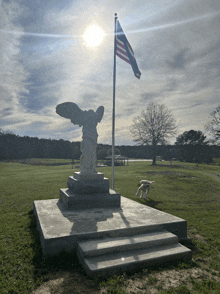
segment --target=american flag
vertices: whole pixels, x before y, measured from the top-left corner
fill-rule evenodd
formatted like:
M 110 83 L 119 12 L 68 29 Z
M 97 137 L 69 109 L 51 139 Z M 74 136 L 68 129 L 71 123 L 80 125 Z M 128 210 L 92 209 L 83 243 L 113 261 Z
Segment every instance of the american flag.
M 138 79 L 140 79 L 141 73 L 138 68 L 134 55 L 134 53 L 123 31 L 119 22 L 120 21 L 117 21 L 116 30 L 116 55 L 128 63 L 131 64 L 134 74 Z

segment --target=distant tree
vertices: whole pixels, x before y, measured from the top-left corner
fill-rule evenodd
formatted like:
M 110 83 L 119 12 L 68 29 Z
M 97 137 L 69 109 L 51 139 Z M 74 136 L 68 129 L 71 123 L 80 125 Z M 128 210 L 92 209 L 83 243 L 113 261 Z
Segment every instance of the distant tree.
M 97 159 L 100 160 L 104 160 L 107 156 L 107 150 L 103 148 L 101 149 L 102 148 L 98 148 L 97 153 Z
M 212 143 L 216 143 L 218 146 L 220 143 L 220 105 L 209 115 L 213 118 L 212 119 L 205 127 L 206 129 L 212 136 L 213 137 L 211 141 Z
M 78 142 L 72 142 L 71 145 L 72 155 L 72 159 L 79 159 L 81 154 L 80 147 L 80 143 Z
M 114 150 L 114 154 L 117 155 L 121 155 L 120 150 L 119 148 L 115 147 Z M 109 148 L 107 152 L 107 156 L 111 156 L 112 154 L 112 148 Z
M 201 131 L 189 130 L 191 131 L 186 131 L 182 134 L 177 137 L 176 140 L 175 145 L 203 145 L 207 143 L 205 141 L 206 137 Z
M 207 145 L 207 141 L 205 141 L 206 137 L 201 131 L 191 130 L 190 131 L 186 131 L 182 134 L 177 137 L 176 140 L 175 145 L 179 146 L 179 158 L 181 161 L 194 162 L 200 163 L 203 162 L 207 162 L 207 163 L 211 161 L 211 157 L 209 153 L 207 152 L 208 150 L 209 149 L 205 148 Z
M 152 103 L 148 105 L 146 110 L 142 112 L 140 116 L 134 118 L 133 123 L 130 130 L 134 141 L 142 145 L 152 145 L 153 166 L 156 164 L 156 145 L 163 144 L 167 143 L 167 138 L 175 134 L 176 130 L 176 123 L 174 118 L 171 112 L 165 105 L 161 104 L 156 104 Z

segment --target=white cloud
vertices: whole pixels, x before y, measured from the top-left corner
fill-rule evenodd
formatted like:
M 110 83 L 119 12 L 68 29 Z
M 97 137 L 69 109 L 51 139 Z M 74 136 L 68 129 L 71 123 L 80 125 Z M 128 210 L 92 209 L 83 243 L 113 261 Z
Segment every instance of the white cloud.
M 60 118 L 55 112 L 55 108 L 58 103 L 69 101 L 75 102 L 83 109 L 95 109 L 102 104 L 105 108 L 105 113 L 102 121 L 99 125 L 99 142 L 111 144 L 112 93 L 113 81 L 113 46 L 114 12 L 118 13 L 120 22 L 134 51 L 142 75 L 140 80 L 136 79 L 129 64 L 117 58 L 116 83 L 116 144 L 132 144 L 129 130 L 133 117 L 137 116 L 146 107 L 148 102 L 152 101 L 166 104 L 172 111 L 180 125 L 179 132 L 191 129 L 203 129 L 209 114 L 219 104 L 219 69 L 220 65 L 219 28 L 219 11 L 218 2 L 201 0 L 190 1 L 186 0 L 167 0 L 126 2 L 122 1 L 76 1 L 48 2 L 46 6 L 41 0 L 37 0 L 32 4 L 27 1 L 23 1 L 26 6 L 25 17 L 20 17 L 23 29 L 13 22 L 14 17 L 3 15 L 4 19 L 0 23 L 4 31 L 0 31 L 1 39 L 0 66 L 3 70 L 3 81 L 0 86 L 5 109 L 2 113 L 6 127 L 18 134 L 40 136 L 60 139 L 81 140 L 81 128 L 72 125 L 68 120 Z M 82 35 L 88 25 L 94 22 L 101 26 L 107 35 L 102 44 L 93 50 L 85 46 Z M 8 6 L 0 2 L 2 8 L 14 11 L 15 7 L 13 3 Z M 23 33 L 11 34 L 5 34 L 6 30 Z
M 21 28 L 16 25 L 16 18 L 21 12 L 19 6 L 13 2 L 7 3 L 0 1 L 0 90 L 1 108 L 0 113 L 1 117 L 4 117 L 5 113 L 8 117 L 14 111 L 20 111 L 19 99 L 21 98 L 21 93 L 27 92 L 26 87 L 25 80 L 27 77 L 27 72 L 23 66 L 20 62 L 20 39 L 19 35 L 8 33 L 8 31 L 21 31 Z

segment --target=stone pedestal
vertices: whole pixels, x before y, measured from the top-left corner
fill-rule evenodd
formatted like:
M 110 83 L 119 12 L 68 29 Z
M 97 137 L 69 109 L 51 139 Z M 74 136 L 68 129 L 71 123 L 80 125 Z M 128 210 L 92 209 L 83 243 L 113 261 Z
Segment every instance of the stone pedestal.
M 109 179 L 104 177 L 104 173 L 91 174 L 85 175 L 75 171 L 74 176 L 69 177 L 67 182 L 68 188 L 60 189 L 60 199 L 67 209 L 74 210 L 78 210 L 98 208 L 120 208 L 120 203 L 121 195 L 118 193 L 110 189 Z
M 72 191 L 73 190 L 67 189 L 60 189 L 60 199 L 66 207 L 68 209 L 79 210 L 86 209 L 103 208 L 107 208 L 120 207 L 120 194 L 112 190 L 109 190 L 109 193 L 89 194 L 77 194 Z
M 108 178 L 104 178 L 104 174 L 103 173 L 99 173 L 90 175 L 83 175 L 79 173 L 81 172 L 74 172 L 74 176 L 70 176 L 68 179 L 67 184 L 69 189 L 75 193 L 82 195 L 83 194 L 92 194 L 99 193 L 97 194 L 105 193 L 109 193 L 109 189 L 110 185 L 109 180 Z

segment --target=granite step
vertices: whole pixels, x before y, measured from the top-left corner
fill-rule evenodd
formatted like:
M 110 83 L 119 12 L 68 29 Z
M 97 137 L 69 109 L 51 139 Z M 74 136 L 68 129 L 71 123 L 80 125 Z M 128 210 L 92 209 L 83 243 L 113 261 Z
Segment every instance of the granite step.
M 178 239 L 177 236 L 163 229 L 158 231 L 149 232 L 142 234 L 131 236 L 116 237 L 100 239 L 96 239 L 84 241 L 78 241 L 78 252 L 82 257 L 93 256 L 111 253 L 115 252 L 133 250 L 138 249 L 147 248 L 175 243 L 177 243 Z
M 87 274 L 91 276 L 97 274 L 107 276 L 126 271 L 129 271 L 142 268 L 147 268 L 151 266 L 159 265 L 172 261 L 181 259 L 191 259 L 192 255 L 191 250 L 182 245 L 177 242 L 172 244 L 158 246 L 154 247 L 138 249 L 126 251 L 116 252 L 94 256 L 89 256 L 84 258 L 80 255 L 79 258 Z

